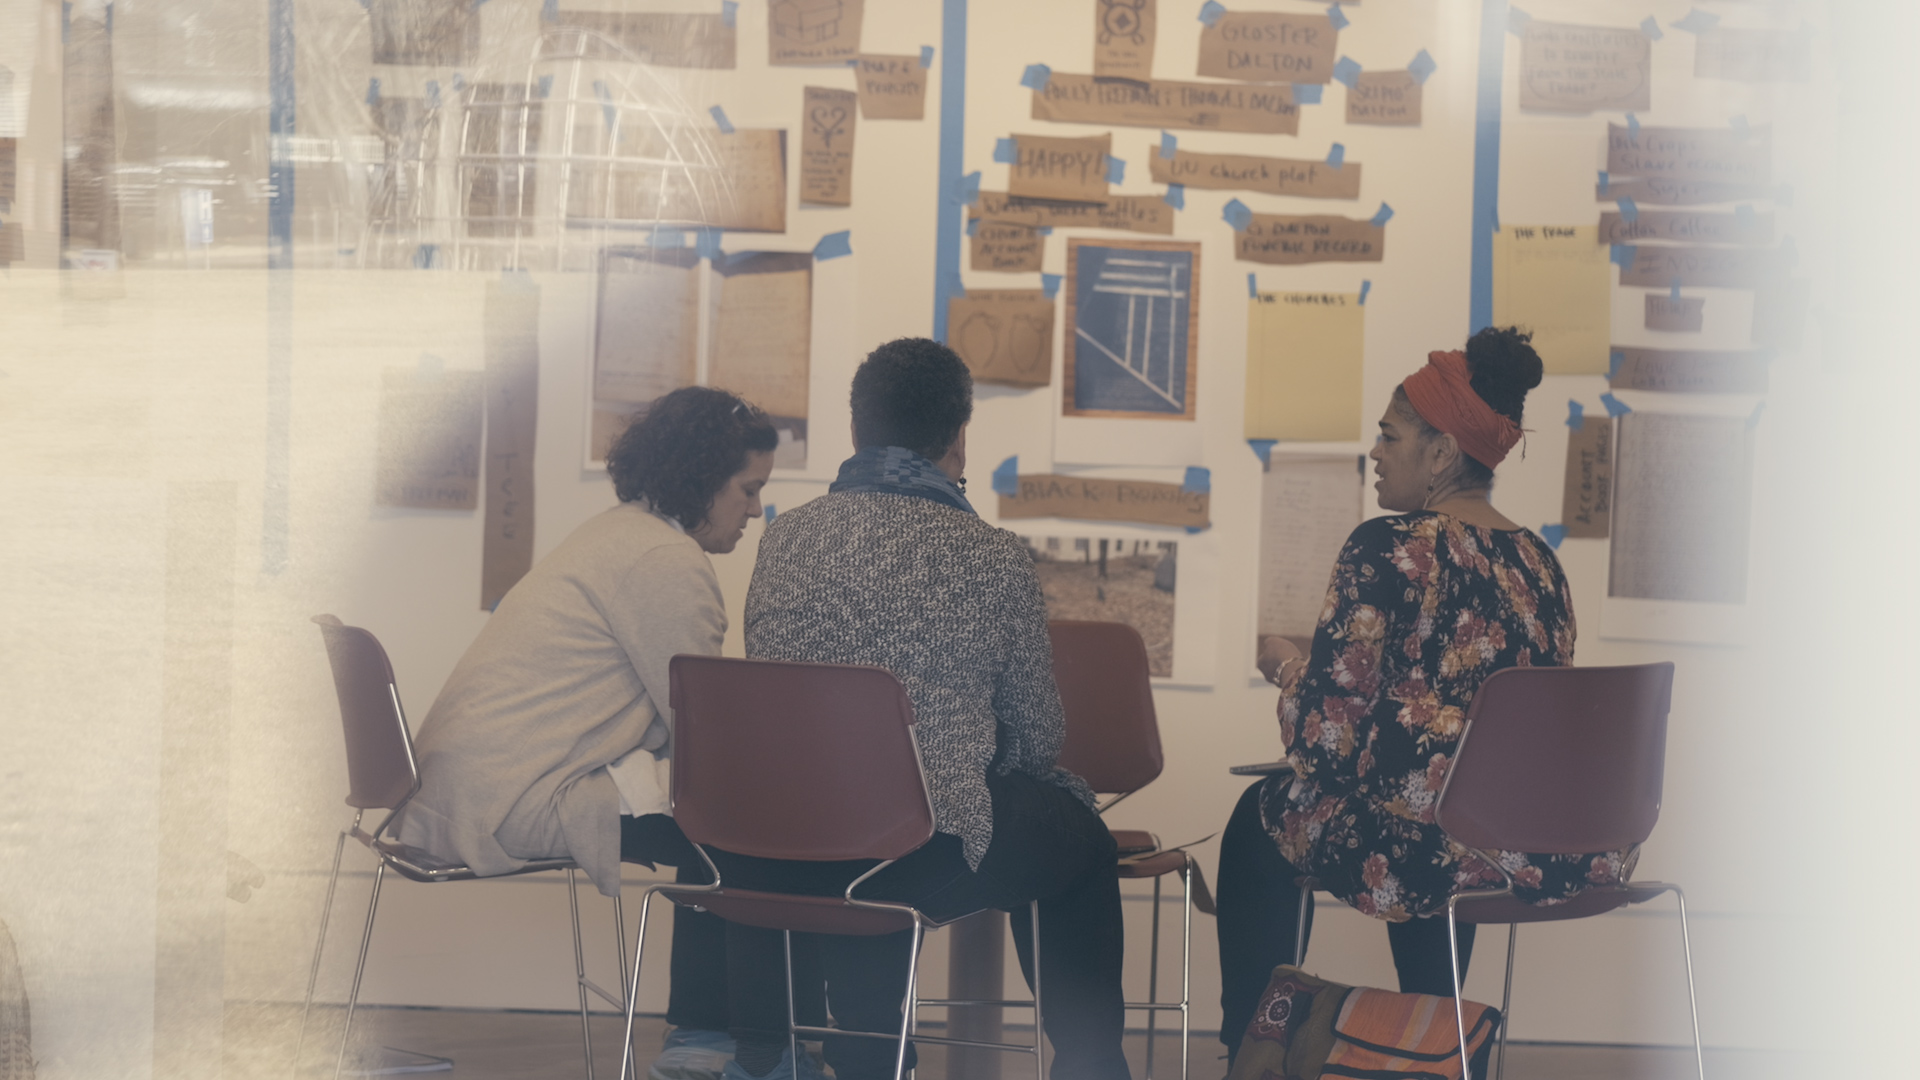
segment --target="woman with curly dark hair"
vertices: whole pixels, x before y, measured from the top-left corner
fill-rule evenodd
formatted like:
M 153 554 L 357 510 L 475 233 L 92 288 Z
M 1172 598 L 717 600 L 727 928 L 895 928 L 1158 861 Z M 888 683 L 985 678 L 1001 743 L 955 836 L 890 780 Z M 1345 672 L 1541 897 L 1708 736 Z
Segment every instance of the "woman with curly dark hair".
M 622 434 L 607 459 L 619 504 L 582 524 L 508 592 L 452 673 L 421 726 L 416 746 L 422 782 L 400 825 L 402 841 L 487 875 L 511 872 L 533 859 L 571 856 L 606 895 L 618 895 L 621 860 L 672 865 L 700 880 L 702 863 L 672 820 L 655 764 L 669 752 L 668 662 L 676 653 L 719 654 L 727 623 L 722 598 L 709 556 L 733 551 L 750 519 L 761 516 L 760 492 L 769 477 L 778 434 L 762 411 L 725 391 L 690 386 L 661 397 Z M 683 911 L 675 921 L 669 1022 L 677 1027 L 650 1075 L 667 1080 L 718 1075 L 730 1055 L 723 927 L 712 915 Z

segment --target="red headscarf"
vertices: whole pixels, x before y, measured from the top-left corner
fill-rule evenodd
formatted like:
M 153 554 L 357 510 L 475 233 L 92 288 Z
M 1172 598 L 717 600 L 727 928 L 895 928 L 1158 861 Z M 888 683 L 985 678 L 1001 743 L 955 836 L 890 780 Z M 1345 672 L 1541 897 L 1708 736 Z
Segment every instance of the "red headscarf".
M 1494 410 L 1471 387 L 1469 369 L 1464 351 L 1431 351 L 1427 365 L 1404 380 L 1401 386 L 1414 410 L 1431 426 L 1454 437 L 1464 453 L 1488 467 L 1496 467 L 1521 437 L 1521 428 L 1510 419 Z

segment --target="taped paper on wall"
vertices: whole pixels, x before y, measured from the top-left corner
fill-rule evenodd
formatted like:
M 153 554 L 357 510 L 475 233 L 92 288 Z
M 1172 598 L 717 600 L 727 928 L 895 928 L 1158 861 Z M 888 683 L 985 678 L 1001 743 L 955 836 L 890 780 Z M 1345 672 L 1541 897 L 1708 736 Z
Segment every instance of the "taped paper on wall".
M 1095 0 L 1095 25 L 1094 76 L 1104 78 L 1151 79 L 1157 24 L 1156 0 Z
M 1009 194 L 1014 197 L 1071 201 L 1105 202 L 1108 191 L 1108 162 L 1111 156 L 1111 135 L 1083 138 L 1064 138 L 1016 134 L 1013 138 L 1015 159 L 1010 170 Z
M 1811 35 L 1803 29 L 1791 30 L 1716 28 L 1696 35 L 1694 77 L 1755 83 L 1768 82 L 1805 83 L 1811 78 Z
M 1621 360 L 1609 379 L 1611 388 L 1672 393 L 1761 394 L 1768 390 L 1768 370 L 1764 355 L 1754 351 L 1668 350 L 1614 345 L 1612 350 Z
M 844 64 L 855 59 L 859 53 L 865 0 L 771 0 L 768 4 L 768 63 L 772 66 L 803 66 Z
M 1077 123 L 1266 134 L 1297 134 L 1299 113 L 1289 84 L 1257 85 L 1182 82 L 1162 80 L 1099 80 L 1093 76 L 1053 73 L 1044 88 L 1033 92 L 1031 115 L 1033 119 Z
M 484 344 L 486 363 L 485 501 L 481 569 L 480 609 L 490 612 L 532 566 L 534 548 L 535 494 L 534 460 L 538 406 L 540 290 L 529 282 L 494 281 L 487 285 L 484 313 Z
M 853 159 L 858 115 L 858 95 L 853 91 L 807 86 L 803 90 L 800 202 L 836 206 L 850 206 L 852 202 Z
M 1026 387 L 1045 386 L 1051 382 L 1053 336 L 1056 301 L 1043 290 L 970 290 L 966 295 L 953 297 L 948 300 L 948 344 L 967 364 L 976 381 Z
M 1515 325 L 1534 334 L 1532 345 L 1539 354 L 1548 374 L 1599 374 L 1607 372 L 1609 359 L 1611 278 L 1608 246 L 1598 244 L 1596 226 L 1506 226 L 1493 235 L 1493 324 Z
M 1626 126 L 1609 123 L 1607 169 L 1611 189 L 1613 177 L 1637 177 L 1720 184 L 1766 185 L 1771 182 L 1772 130 L 1770 125 L 1741 129 Z
M 593 398 L 596 402 L 644 405 L 669 392 L 694 383 L 698 348 L 698 254 L 690 248 L 611 248 L 603 254 L 598 290 L 593 356 Z
M 1690 211 L 1658 211 L 1638 210 L 1634 219 L 1629 221 L 1619 212 L 1603 212 L 1600 223 L 1598 242 L 1604 244 L 1630 244 L 1649 241 L 1752 245 L 1767 244 L 1773 239 L 1773 214 Z
M 1704 324 L 1704 298 L 1690 297 L 1673 297 L 1665 294 L 1647 293 L 1645 300 L 1644 329 L 1665 332 L 1700 332 Z
M 472 510 L 477 506 L 483 418 L 483 373 L 479 371 L 438 371 L 403 367 L 384 370 L 378 422 L 375 503 L 387 507 Z
M 1614 421 L 1609 417 L 1586 417 L 1579 425 L 1570 429 L 1564 478 L 1562 524 L 1564 537 L 1603 538 L 1608 535 L 1613 494 L 1613 445 Z
M 1063 409 L 1065 415 L 1190 420 L 1195 416 L 1198 349 L 1199 244 L 1145 241 L 1111 242 L 1073 239 L 1068 247 Z
M 1365 308 L 1354 293 L 1265 292 L 1256 294 L 1249 303 L 1244 437 L 1251 439 L 1314 441 L 1348 441 L 1361 439 L 1361 407 Z
M 1276 215 L 1255 213 L 1248 216 L 1246 227 L 1235 230 L 1235 259 L 1275 265 L 1294 265 L 1323 262 L 1378 262 L 1384 259 L 1385 223 L 1327 215 Z
M 1041 228 L 1090 228 L 1163 235 L 1172 234 L 1175 216 L 1174 209 L 1161 198 L 1152 195 L 1112 196 L 1102 202 L 1064 202 L 1024 199 L 999 192 L 980 192 L 973 215 L 982 219 Z
M 1154 183 L 1180 184 L 1192 188 L 1246 191 L 1307 198 L 1359 199 L 1362 167 L 1358 162 L 1344 161 L 1337 167 L 1326 162 L 1242 155 L 1212 154 L 1178 150 L 1169 158 L 1150 148 L 1147 158 Z
M 1752 436 L 1744 418 L 1632 412 L 1619 420 L 1608 595 L 1615 598 L 1743 604 L 1747 593 Z
M 1324 84 L 1331 81 L 1337 52 L 1337 32 L 1330 16 L 1260 12 L 1227 12 L 1201 32 L 1196 73 L 1202 76 L 1260 83 Z
M 810 253 L 734 253 L 715 263 L 711 283 L 708 383 L 739 395 L 769 413 L 783 433 L 774 464 L 785 469 L 806 467 L 806 424 L 810 407 L 811 306 L 813 258 Z
M 1520 105 L 1522 109 L 1574 112 L 1648 110 L 1651 106 L 1651 42 L 1638 27 L 1621 28 L 1564 24 L 1532 19 L 1526 23 L 1522 38 L 1520 73 Z
M 998 516 L 1003 520 L 1043 517 L 1125 522 L 1198 528 L 1210 527 L 1210 492 L 1186 490 L 1181 484 L 1062 475 L 1021 475 L 1015 496 L 999 496 Z
M 1178 542 L 1125 536 L 1022 535 L 1039 578 L 1050 621 L 1082 620 L 1125 623 L 1139 633 L 1146 646 L 1150 676 L 1165 678 L 1173 675 L 1177 600 Z
M 928 72 L 917 56 L 862 54 L 857 64 L 856 83 L 861 116 L 865 119 L 895 119 L 918 120 L 923 119 L 927 92 Z
M 698 69 L 734 69 L 737 65 L 737 29 L 721 14 L 576 11 L 561 11 L 557 25 L 583 29 L 609 40 L 626 55 L 621 58 L 658 67 Z
M 1000 272 L 1041 272 L 1045 237 L 1040 230 L 1031 226 L 977 219 L 970 223 L 970 269 L 977 271 Z
M 1422 119 L 1423 86 L 1412 71 L 1361 71 L 1348 87 L 1346 94 L 1346 119 L 1348 123 L 1387 126 L 1420 126 Z
M 1257 635 L 1280 635 L 1300 643 L 1310 643 L 1319 619 L 1337 558 L 1350 532 L 1360 524 L 1364 513 L 1365 459 L 1356 455 L 1295 457 L 1273 453 L 1264 466 L 1261 488 Z

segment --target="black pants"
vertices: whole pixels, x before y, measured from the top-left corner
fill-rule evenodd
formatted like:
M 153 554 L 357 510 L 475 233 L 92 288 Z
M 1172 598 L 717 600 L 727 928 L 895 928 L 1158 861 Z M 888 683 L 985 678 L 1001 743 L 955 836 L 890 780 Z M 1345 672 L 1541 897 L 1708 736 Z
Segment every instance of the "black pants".
M 1039 899 L 1045 1030 L 1054 1048 L 1052 1080 L 1125 1080 L 1130 1075 L 1121 1047 L 1124 1018 L 1121 978 L 1124 941 L 1114 840 L 1096 814 L 1061 787 L 1023 775 L 989 776 L 994 818 L 994 837 L 977 871 L 968 869 L 958 837 L 942 833 L 862 886 L 861 896 L 910 902 L 935 921 L 943 921 L 989 907 L 1008 910 L 1022 972 L 1032 984 L 1033 945 L 1027 904 Z M 842 1029 L 893 1033 L 899 1031 L 911 933 L 872 937 L 794 935 L 795 949 L 817 948 L 834 1022 Z M 768 980 L 764 973 L 782 968 L 782 934 L 777 931 L 727 924 L 727 959 L 736 1037 L 786 1041 L 785 980 Z M 814 863 L 758 859 L 713 851 L 724 881 L 738 887 L 836 896 L 872 862 Z M 894 1046 L 880 1039 L 826 1039 L 825 1054 L 839 1080 L 869 1080 L 893 1075 Z
M 1259 797 L 1264 780 L 1255 782 L 1240 798 L 1222 835 L 1216 885 L 1217 921 L 1222 984 L 1222 1024 L 1220 1038 L 1232 1058 L 1276 966 L 1292 963 L 1301 904 L 1299 880 L 1305 875 L 1282 856 L 1261 823 Z M 1386 924 L 1401 992 L 1452 997 L 1451 960 L 1444 915 Z M 1463 981 L 1471 954 L 1475 926 L 1462 923 L 1458 936 Z M 1306 911 L 1307 931 L 1311 934 L 1312 910 L 1310 901 Z

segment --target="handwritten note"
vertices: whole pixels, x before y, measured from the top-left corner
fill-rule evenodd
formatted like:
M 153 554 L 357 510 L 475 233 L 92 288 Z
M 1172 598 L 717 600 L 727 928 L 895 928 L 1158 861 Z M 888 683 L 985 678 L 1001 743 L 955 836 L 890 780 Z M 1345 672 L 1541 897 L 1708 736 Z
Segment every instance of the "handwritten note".
M 1158 195 L 1112 196 L 1102 202 L 1061 202 L 1023 199 L 1006 193 L 982 192 L 973 214 L 983 219 L 1031 226 L 1037 228 L 1091 228 L 1165 235 L 1172 234 L 1175 210 Z
M 1246 439 L 1347 441 L 1361 438 L 1361 404 L 1365 311 L 1357 293 L 1263 292 L 1249 300 L 1245 420 Z
M 1096 76 L 1145 80 L 1151 78 L 1156 34 L 1156 0 L 1096 0 L 1094 70 Z
M 1555 23 L 1536 18 L 1527 22 L 1521 50 L 1520 105 L 1524 109 L 1574 112 L 1644 110 L 1651 108 L 1651 40 L 1637 28 L 1616 28 Z
M 436 371 L 392 367 L 383 373 L 378 422 L 375 500 L 379 506 L 430 509 L 475 509 L 478 499 L 484 379 L 481 371 Z
M 852 171 L 857 115 L 857 94 L 851 91 L 809 86 L 804 88 L 800 202 L 850 207 L 852 201 Z
M 559 25 L 583 29 L 608 40 L 624 53 L 618 59 L 661 67 L 704 69 L 732 69 L 736 68 L 737 30 L 718 14 L 562 11 L 558 14 Z
M 1373 225 L 1369 220 L 1323 215 L 1272 215 L 1255 213 L 1247 228 L 1235 232 L 1235 259 L 1277 265 L 1292 265 L 1321 262 L 1378 262 L 1384 259 L 1385 227 Z
M 1808 82 L 1811 68 L 1811 37 L 1805 30 L 1782 30 L 1731 28 L 1715 28 L 1696 36 L 1694 73 L 1696 77 L 1745 82 Z
M 999 498 L 999 516 L 1003 519 L 1050 517 L 1086 520 L 1121 521 L 1200 528 L 1210 526 L 1210 493 L 1187 491 L 1180 484 L 1051 475 L 1023 475 L 1018 478 L 1018 495 Z
M 1677 393 L 1764 394 L 1768 386 L 1767 366 L 1762 356 L 1752 351 L 1672 350 L 1615 346 L 1613 352 L 1620 354 L 1623 359 L 1610 381 L 1611 388 Z
M 1362 522 L 1366 459 L 1353 455 L 1322 457 L 1295 457 L 1271 454 L 1262 476 L 1260 513 L 1258 634 L 1311 639 L 1326 598 L 1335 562 L 1350 532 Z
M 1645 298 L 1644 329 L 1665 332 L 1700 332 L 1704 324 L 1704 298 L 1692 297 L 1674 297 L 1661 293 L 1648 293 Z
M 1266 134 L 1297 134 L 1299 115 L 1289 84 L 1264 86 L 1166 81 L 1101 80 L 1091 76 L 1054 72 L 1043 90 L 1033 91 L 1031 115 L 1034 119 L 1062 122 Z
M 1051 380 L 1051 361 L 1056 302 L 1042 290 L 970 290 L 966 295 L 948 299 L 948 344 L 967 364 L 976 381 L 1027 387 L 1048 385 Z
M 1240 155 L 1196 153 L 1179 149 L 1171 160 L 1160 155 L 1157 146 L 1149 146 L 1146 155 L 1154 183 L 1177 183 L 1196 188 L 1240 190 L 1308 198 L 1357 199 L 1360 193 L 1362 166 L 1350 160 L 1335 168 L 1326 162 Z
M 1410 71 L 1360 72 L 1346 92 L 1346 119 L 1348 123 L 1390 126 L 1419 126 L 1422 118 L 1422 85 Z
M 1743 131 L 1730 128 L 1682 128 L 1641 126 L 1636 133 L 1631 127 L 1609 123 L 1607 165 L 1608 175 L 1650 177 L 1674 181 L 1710 181 L 1720 183 L 1763 185 L 1771 180 L 1772 136 L 1771 125 L 1759 125 Z
M 536 285 L 489 281 L 484 304 L 487 414 L 485 440 L 485 494 L 480 609 L 489 612 L 532 566 L 534 543 L 534 458 L 538 403 L 540 293 Z
M 1634 248 L 1632 264 L 1620 271 L 1621 286 L 1664 287 L 1676 282 L 1687 287 L 1756 288 L 1783 273 L 1785 266 L 1784 258 L 1778 249 L 1688 247 L 1642 245 Z
M 1746 599 L 1750 533 L 1751 435 L 1742 417 L 1697 416 L 1637 411 L 1620 418 L 1610 548 L 1609 597 L 1738 604 Z
M 924 115 L 929 71 L 921 65 L 917 56 L 862 54 L 857 65 L 856 81 L 861 115 L 866 119 L 897 119 L 920 120 Z
M 1730 212 L 1670 211 L 1639 210 L 1634 220 L 1628 221 L 1618 212 L 1605 212 L 1601 218 L 1598 240 L 1604 244 L 1631 244 L 1646 240 L 1659 241 L 1756 245 L 1770 242 L 1773 234 L 1773 214 L 1742 215 Z
M 709 384 L 742 396 L 774 416 L 805 419 L 809 413 L 812 257 L 809 253 L 744 253 L 727 255 L 715 268 L 716 290 L 710 334 Z
M 859 53 L 865 0 L 768 0 L 769 65 L 774 66 L 800 66 L 842 64 L 855 59 Z
M 603 257 L 598 288 L 593 359 L 593 400 L 641 405 L 695 381 L 698 340 L 698 254 L 692 249 L 645 249 L 610 249 Z
M 1315 15 L 1230 11 L 1201 31 L 1197 75 L 1264 83 L 1329 83 L 1337 52 L 1337 33 L 1329 16 Z
M 1638 204 L 1671 205 L 1689 205 L 1762 201 L 1775 198 L 1778 192 L 1763 185 L 1714 181 L 1619 177 L 1611 176 L 1605 184 L 1596 184 L 1595 197 L 1599 202 L 1615 202 L 1622 198 L 1631 198 Z
M 1564 477 L 1562 523 L 1567 537 L 1588 538 L 1603 538 L 1608 535 L 1613 495 L 1613 443 L 1614 423 L 1611 417 L 1585 417 L 1581 426 L 1570 431 Z
M 1549 374 L 1606 373 L 1609 362 L 1611 277 L 1608 246 L 1598 244 L 1596 226 L 1505 226 L 1494 234 L 1494 278 L 1493 319 L 1496 326 L 1516 325 L 1533 333 L 1532 343 Z
M 972 270 L 996 272 L 1041 272 L 1044 247 L 1044 235 L 1037 229 L 1029 226 L 995 221 L 981 220 L 974 225 L 970 241 L 970 265 Z
M 1010 171 L 1009 193 L 1015 196 L 1030 198 L 1087 201 L 1105 201 L 1108 190 L 1108 163 L 1111 147 L 1111 135 L 1083 138 L 1066 138 L 1026 135 L 1014 135 L 1015 161 Z

